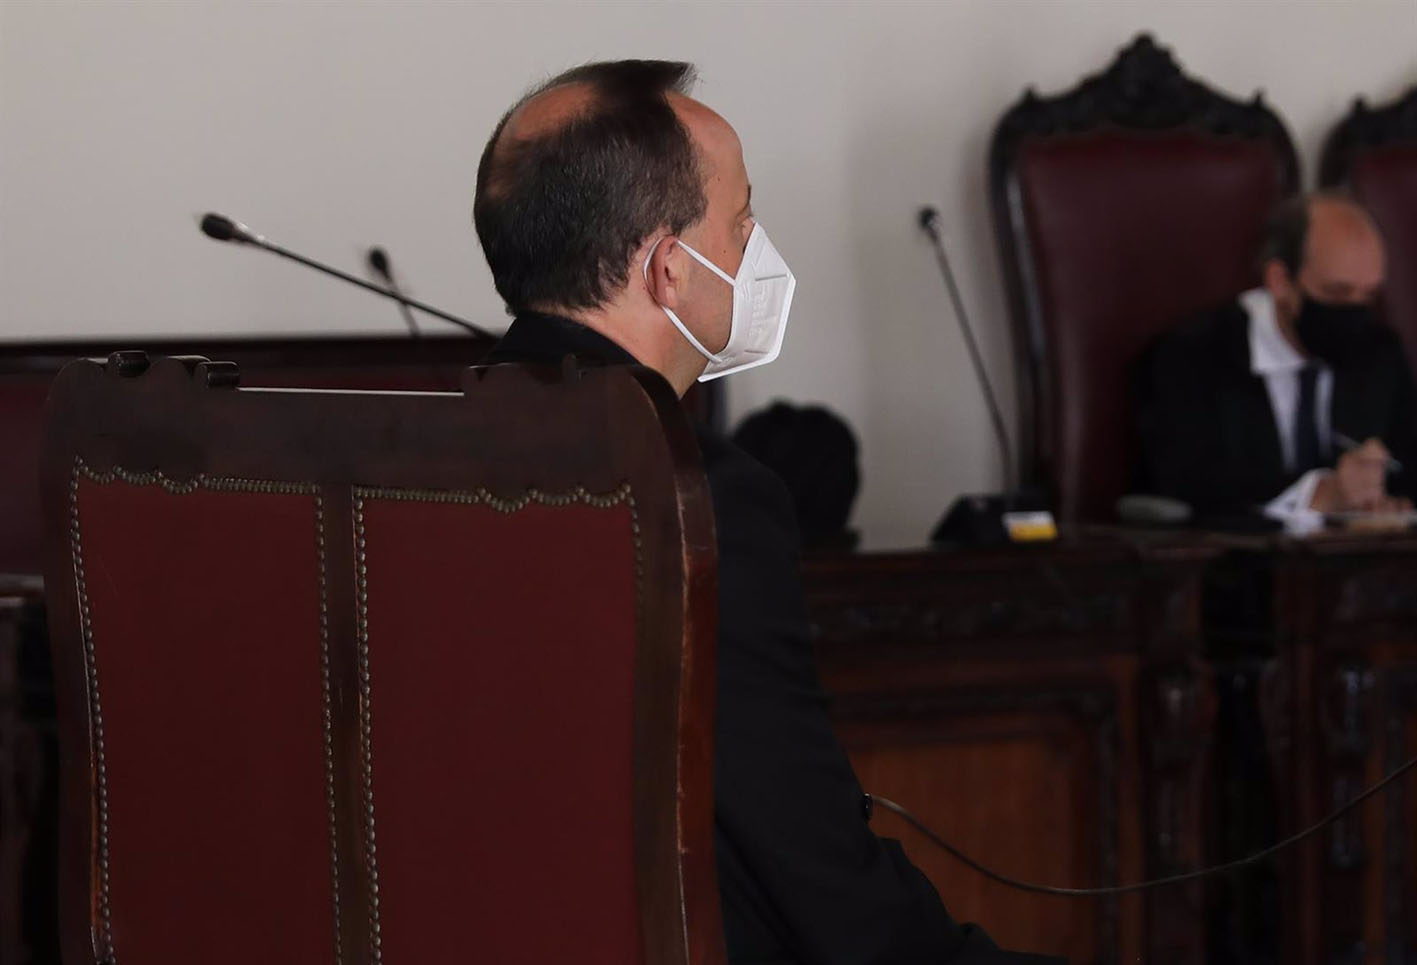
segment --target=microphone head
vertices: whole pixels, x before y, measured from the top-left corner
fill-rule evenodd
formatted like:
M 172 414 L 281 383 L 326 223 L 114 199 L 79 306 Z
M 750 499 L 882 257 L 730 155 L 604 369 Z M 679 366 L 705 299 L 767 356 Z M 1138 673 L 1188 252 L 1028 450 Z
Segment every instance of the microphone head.
M 920 208 L 918 215 L 918 224 L 921 229 L 933 235 L 938 234 L 941 220 L 938 210 L 932 206 L 927 205 Z
M 387 253 L 380 247 L 376 246 L 369 248 L 367 256 L 367 262 L 370 268 L 381 277 L 391 280 L 391 270 L 390 263 Z
M 246 243 L 254 240 L 249 231 L 243 226 L 229 218 L 215 213 L 207 213 L 201 218 L 200 225 L 202 232 L 212 239 L 220 241 L 234 241 L 240 243 Z

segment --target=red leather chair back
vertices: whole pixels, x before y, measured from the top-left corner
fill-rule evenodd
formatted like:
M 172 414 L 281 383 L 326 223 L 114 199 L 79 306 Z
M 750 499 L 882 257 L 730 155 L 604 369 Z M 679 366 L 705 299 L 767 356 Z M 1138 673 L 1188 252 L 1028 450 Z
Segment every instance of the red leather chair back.
M 653 373 L 625 368 L 533 374 L 516 366 L 468 371 L 462 394 L 314 393 L 235 389 L 233 366 L 131 355 L 65 368 L 50 397 L 44 468 L 50 608 L 62 721 L 61 925 L 66 958 L 173 963 L 325 962 L 708 963 L 723 961 L 712 850 L 711 746 L 714 619 L 711 514 L 691 435 L 673 392 Z
M 1385 319 L 1396 328 L 1402 338 L 1413 366 L 1417 368 L 1417 86 L 1390 105 L 1369 109 L 1360 98 L 1326 140 L 1320 178 L 1327 187 L 1344 186 L 1371 212 L 1384 238 L 1388 256 L 1388 277 L 1379 307 Z
M 179 955 L 210 961 L 275 960 L 287 955 L 312 962 L 334 962 L 334 909 L 330 900 L 331 820 L 327 814 L 320 629 L 328 617 L 320 590 L 319 500 L 310 486 L 263 493 L 250 487 L 182 490 L 153 476 L 115 477 L 84 465 L 73 476 L 70 535 L 79 603 L 98 806 L 97 834 L 98 916 L 109 956 L 155 962 L 176 961 Z
M 1059 97 L 1042 99 L 1031 93 L 1001 118 L 992 146 L 991 167 L 995 219 L 1009 286 L 1016 339 L 1023 350 L 1026 372 L 1021 381 L 1024 482 L 1053 494 L 1062 519 L 1112 519 L 1116 499 L 1129 487 L 1134 464 L 1130 384 L 1135 360 L 1147 343 L 1186 316 L 1232 297 L 1256 282 L 1255 256 L 1268 212 L 1295 184 L 1293 149 L 1279 119 L 1258 101 L 1241 105 L 1184 76 L 1171 57 L 1143 35 L 1105 71 Z

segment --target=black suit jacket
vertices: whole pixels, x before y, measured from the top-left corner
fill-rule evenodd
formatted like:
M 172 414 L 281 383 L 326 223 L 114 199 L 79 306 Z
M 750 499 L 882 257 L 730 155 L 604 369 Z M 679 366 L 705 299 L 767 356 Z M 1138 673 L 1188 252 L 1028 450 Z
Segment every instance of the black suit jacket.
M 775 474 L 719 435 L 700 428 L 699 440 L 716 518 L 719 589 L 718 697 L 715 736 L 716 855 L 728 956 L 733 963 L 840 965 L 1025 963 L 1043 959 L 999 951 L 980 929 L 954 923 L 930 883 L 905 857 L 897 842 L 878 838 L 867 825 L 862 790 L 830 726 L 809 642 L 807 617 L 800 583 L 797 533 L 791 499 Z M 635 360 L 615 343 L 574 322 L 546 315 L 524 315 L 516 320 L 488 361 L 558 362 L 565 354 L 596 362 L 633 364 Z
M 1187 501 L 1204 517 L 1238 517 L 1253 513 L 1299 478 L 1284 466 L 1281 444 L 1264 378 L 1251 372 L 1248 315 L 1239 302 L 1231 302 L 1161 337 L 1143 357 L 1138 368 L 1136 386 L 1138 429 L 1141 453 L 1139 489 Z M 1352 348 L 1342 363 L 1333 366 L 1330 429 L 1359 441 L 1380 437 L 1406 471 L 1388 478 L 1390 492 L 1412 496 L 1417 445 L 1414 435 L 1412 382 L 1398 335 L 1385 326 L 1373 322 L 1355 328 Z

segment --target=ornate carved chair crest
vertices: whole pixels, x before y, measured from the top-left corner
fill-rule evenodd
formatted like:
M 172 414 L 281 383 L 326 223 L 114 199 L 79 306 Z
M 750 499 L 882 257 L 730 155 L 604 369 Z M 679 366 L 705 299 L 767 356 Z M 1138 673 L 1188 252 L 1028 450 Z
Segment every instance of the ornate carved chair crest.
M 1190 314 L 1237 294 L 1252 283 L 1254 254 L 1269 208 L 1297 185 L 1297 161 L 1286 127 L 1257 93 L 1249 103 L 1233 99 L 1184 74 L 1169 52 L 1143 33 L 1105 70 L 1059 96 L 1041 97 L 1031 89 L 998 121 L 990 153 L 991 200 L 1021 367 L 1019 383 L 1023 482 L 1052 494 L 1063 519 L 1111 519 L 1116 498 L 1128 488 L 1132 469 L 1129 388 L 1134 359 L 1154 336 Z

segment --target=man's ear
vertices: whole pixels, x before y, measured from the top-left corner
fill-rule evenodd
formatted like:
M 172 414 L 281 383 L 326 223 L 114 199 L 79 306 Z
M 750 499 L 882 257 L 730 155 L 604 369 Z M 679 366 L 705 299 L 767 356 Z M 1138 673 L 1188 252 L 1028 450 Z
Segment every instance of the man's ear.
M 1277 296 L 1289 293 L 1293 285 L 1287 266 L 1280 258 L 1269 258 L 1262 267 L 1262 283 L 1271 293 Z
M 661 238 L 653 249 L 649 257 L 646 275 L 646 280 L 650 293 L 657 303 L 672 310 L 678 309 L 683 290 L 686 257 L 682 251 L 677 236 L 669 235 Z
M 1270 258 L 1262 267 L 1262 282 L 1273 298 L 1282 323 L 1297 314 L 1302 297 L 1298 289 L 1297 279 L 1293 277 L 1284 262 L 1277 258 Z

